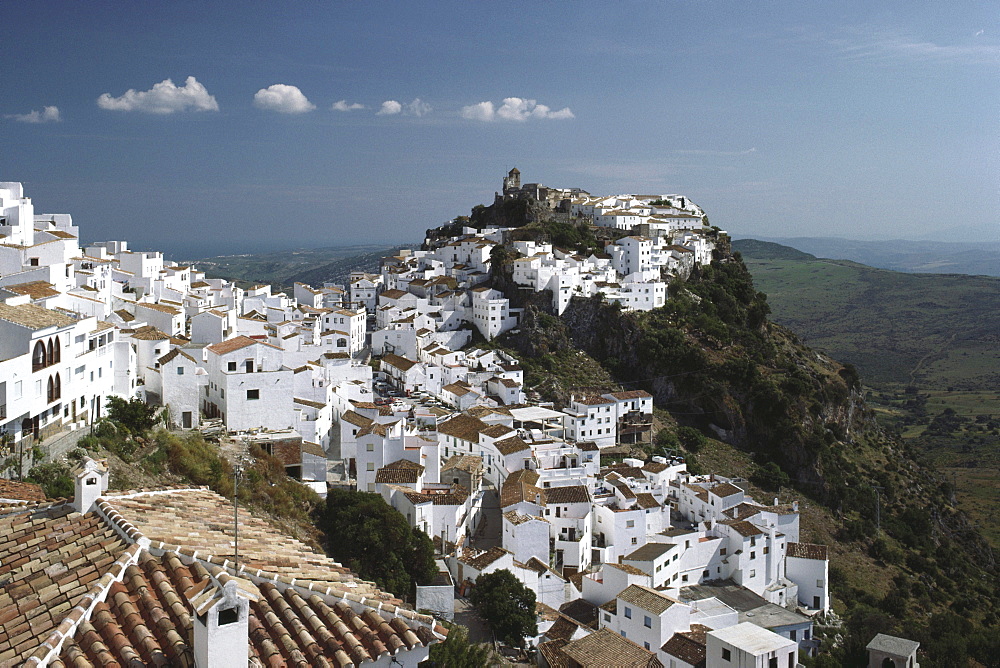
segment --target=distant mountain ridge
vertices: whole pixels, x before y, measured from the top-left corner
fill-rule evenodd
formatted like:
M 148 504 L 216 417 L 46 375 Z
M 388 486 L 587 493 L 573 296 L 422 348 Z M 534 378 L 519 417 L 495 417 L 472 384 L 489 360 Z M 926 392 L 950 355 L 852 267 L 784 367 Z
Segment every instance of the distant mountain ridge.
M 746 241 L 757 241 L 772 242 L 823 258 L 850 260 L 878 268 L 911 273 L 931 273 L 1000 276 L 1000 242 L 975 243 L 931 240 L 923 241 L 899 240 L 854 240 L 838 238 L 808 237 L 783 238 L 779 237 L 762 237 L 758 239 L 739 239 L 739 243 Z

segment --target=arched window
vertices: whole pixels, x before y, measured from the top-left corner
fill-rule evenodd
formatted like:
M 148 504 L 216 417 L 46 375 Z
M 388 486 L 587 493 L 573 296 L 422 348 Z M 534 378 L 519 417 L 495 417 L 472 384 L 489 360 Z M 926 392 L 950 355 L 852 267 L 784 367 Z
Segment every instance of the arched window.
M 47 383 L 47 403 L 52 403 L 55 399 L 55 385 L 53 377 L 49 376 Z
M 61 344 L 60 339 L 57 335 L 54 339 L 53 353 L 50 355 L 51 363 L 54 364 L 61 362 Z
M 47 359 L 48 363 L 47 366 L 53 364 L 55 361 L 55 347 L 52 339 L 49 339 L 47 346 Z
M 32 364 L 32 370 L 37 371 L 47 366 L 47 358 L 45 344 L 40 341 L 36 343 L 33 351 Z
M 56 400 L 61 399 L 61 378 L 58 372 L 54 375 L 54 399 Z
M 342 348 L 346 348 L 348 344 L 346 339 L 344 338 L 339 338 L 336 343 L 337 347 Z

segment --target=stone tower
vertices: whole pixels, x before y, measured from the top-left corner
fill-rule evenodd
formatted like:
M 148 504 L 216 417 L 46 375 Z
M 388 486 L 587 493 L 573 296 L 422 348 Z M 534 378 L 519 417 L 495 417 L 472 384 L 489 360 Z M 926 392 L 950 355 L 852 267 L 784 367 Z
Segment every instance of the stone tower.
M 506 194 L 511 191 L 515 191 L 520 189 L 521 182 L 520 181 L 520 171 L 516 168 L 511 169 L 507 176 L 503 179 L 503 192 Z

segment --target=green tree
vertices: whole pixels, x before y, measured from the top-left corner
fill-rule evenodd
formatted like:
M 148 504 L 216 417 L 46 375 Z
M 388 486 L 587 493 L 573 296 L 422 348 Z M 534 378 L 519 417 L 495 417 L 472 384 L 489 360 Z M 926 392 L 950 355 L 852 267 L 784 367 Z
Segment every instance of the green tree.
M 483 666 L 491 665 L 492 653 L 489 646 L 473 644 L 469 639 L 467 627 L 461 625 L 442 622 L 449 631 L 447 639 L 443 642 L 431 645 L 427 662 L 421 663 L 421 666 L 432 666 L 436 668 L 479 668 Z
M 524 647 L 524 637 L 538 635 L 535 609 L 536 601 L 535 593 L 526 587 L 508 570 L 504 569 L 479 576 L 470 597 L 471 601 L 499 639 L 508 645 L 516 647 Z
M 72 497 L 76 491 L 67 466 L 57 462 L 51 462 L 37 465 L 30 469 L 25 480 L 41 486 L 47 498 Z
M 154 416 L 157 410 L 155 406 L 147 406 L 142 400 L 137 397 L 127 401 L 119 397 L 110 397 L 108 401 L 107 418 L 125 427 L 131 434 L 142 435 L 149 431 L 155 424 Z
M 437 574 L 432 542 L 424 532 L 409 526 L 405 518 L 375 493 L 332 490 L 328 493 L 326 505 L 320 517 L 319 526 L 326 533 L 330 555 L 363 577 L 373 581 L 382 588 L 399 596 L 413 597 L 416 585 L 429 583 Z

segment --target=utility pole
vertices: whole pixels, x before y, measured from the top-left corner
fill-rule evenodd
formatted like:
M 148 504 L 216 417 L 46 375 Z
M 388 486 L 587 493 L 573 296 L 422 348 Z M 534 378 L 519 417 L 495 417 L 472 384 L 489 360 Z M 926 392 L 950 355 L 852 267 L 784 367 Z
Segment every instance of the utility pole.
M 240 459 L 238 457 L 234 465 L 234 496 L 233 500 L 234 514 L 234 562 L 235 570 L 238 572 L 238 508 L 238 487 L 239 481 L 242 476 L 242 467 Z

